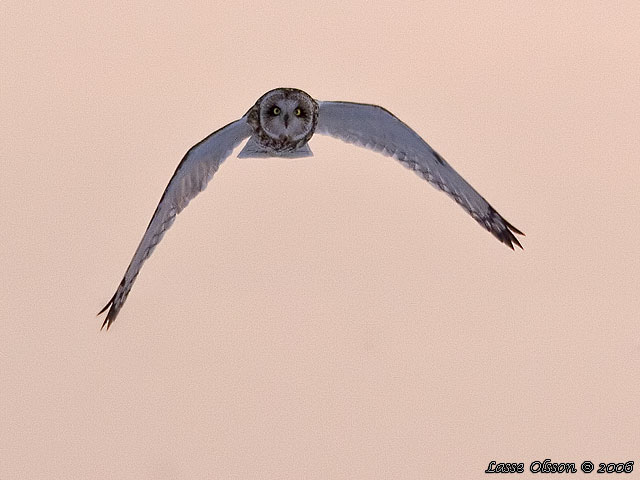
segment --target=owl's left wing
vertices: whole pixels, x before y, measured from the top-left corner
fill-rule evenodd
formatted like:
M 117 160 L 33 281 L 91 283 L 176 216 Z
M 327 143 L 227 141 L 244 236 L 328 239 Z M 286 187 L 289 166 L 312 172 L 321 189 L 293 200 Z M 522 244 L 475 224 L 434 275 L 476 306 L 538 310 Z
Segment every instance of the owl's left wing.
M 242 141 L 251 135 L 252 131 L 244 117 L 211 134 L 189 150 L 180 163 L 165 190 L 141 241 L 114 295 L 98 315 L 109 309 L 102 327 L 110 327 L 126 299 L 133 284 L 143 264 L 151 254 L 166 232 L 174 222 L 176 215 L 182 211 L 194 197 L 204 189 L 221 164 Z
M 333 136 L 346 142 L 361 146 L 395 158 L 429 182 L 446 193 L 465 209 L 474 219 L 501 241 L 512 249 L 514 244 L 523 248 L 513 233 L 525 235 L 508 222 L 434 150 L 413 130 L 384 108 L 375 105 L 346 102 L 320 101 L 316 133 Z

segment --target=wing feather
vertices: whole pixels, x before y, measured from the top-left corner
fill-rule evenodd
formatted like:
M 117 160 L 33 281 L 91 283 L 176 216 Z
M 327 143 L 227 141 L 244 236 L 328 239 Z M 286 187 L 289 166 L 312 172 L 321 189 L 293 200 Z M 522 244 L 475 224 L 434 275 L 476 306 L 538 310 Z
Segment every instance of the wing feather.
M 516 246 L 523 248 L 514 234 L 525 235 L 508 222 L 434 150 L 413 130 L 384 108 L 375 105 L 346 102 L 319 102 L 319 111 L 316 133 L 332 136 L 346 142 L 370 149 L 395 158 L 407 167 L 436 187 L 445 192 L 467 211 L 473 218 L 502 242 L 512 249 Z
M 109 309 L 102 326 L 108 329 L 115 320 L 131 289 L 134 282 L 144 262 L 151 254 L 166 232 L 174 222 L 176 215 L 182 211 L 194 197 L 204 189 L 221 164 L 242 141 L 252 134 L 251 128 L 244 117 L 214 132 L 190 149 L 182 159 L 166 188 L 138 247 L 114 295 L 98 315 Z

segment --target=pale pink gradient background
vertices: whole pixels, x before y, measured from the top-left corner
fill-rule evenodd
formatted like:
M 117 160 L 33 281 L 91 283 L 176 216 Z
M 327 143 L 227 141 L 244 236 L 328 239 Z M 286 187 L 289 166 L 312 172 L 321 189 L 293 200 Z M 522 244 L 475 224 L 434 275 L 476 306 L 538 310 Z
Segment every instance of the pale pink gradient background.
M 640 248 L 640 67 L 640 9 L 637 2 L 414 2 L 270 2 L 270 6 L 246 2 L 115 7 L 79 3 L 3 1 L 0 10 L 1 277 L 0 302 L 0 479 L 347 478 L 483 478 L 488 461 L 613 461 L 640 460 Z M 144 268 L 112 330 L 100 333 L 96 314 L 115 290 L 168 180 L 185 151 L 210 132 L 242 115 L 264 91 L 281 86 L 299 87 L 316 98 L 379 103 L 417 130 L 512 223 L 525 232 L 524 251 L 512 252 L 477 225 L 455 203 L 391 159 L 322 136 L 311 139 L 314 158 L 298 160 L 228 159 L 206 190 L 181 215 Z

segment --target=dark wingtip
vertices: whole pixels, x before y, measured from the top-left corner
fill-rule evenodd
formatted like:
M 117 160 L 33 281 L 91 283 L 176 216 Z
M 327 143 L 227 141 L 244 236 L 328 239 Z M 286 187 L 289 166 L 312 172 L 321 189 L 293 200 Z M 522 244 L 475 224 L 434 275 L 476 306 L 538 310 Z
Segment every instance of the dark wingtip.
M 96 316 L 99 316 L 105 312 L 112 304 L 115 298 L 115 294 L 110 301 L 100 310 Z
M 98 316 L 102 315 L 108 308 L 109 310 L 107 316 L 102 325 L 100 330 L 102 331 L 106 326 L 107 332 L 111 324 L 115 319 L 117 312 L 115 312 L 113 307 L 116 296 L 115 294 L 104 307 L 100 311 L 97 315 Z
M 507 221 L 490 206 L 488 220 L 489 220 L 485 225 L 499 240 L 513 250 L 514 250 L 514 244 L 523 250 L 523 247 L 520 242 L 514 234 L 525 236 L 525 234 Z
M 501 231 L 498 237 L 500 240 L 513 250 L 514 250 L 514 244 L 523 250 L 523 247 L 520 242 L 513 233 L 525 236 L 525 234 L 505 220 L 502 219 L 505 226 L 504 230 Z
M 106 326 L 106 330 L 108 331 L 110 327 L 115 320 L 116 314 L 117 316 L 117 312 L 112 306 L 109 311 L 100 329 L 102 331 L 105 327 Z
M 508 229 L 517 234 L 524 236 L 526 236 L 524 233 L 505 220 L 503 217 L 503 222 L 504 222 Z

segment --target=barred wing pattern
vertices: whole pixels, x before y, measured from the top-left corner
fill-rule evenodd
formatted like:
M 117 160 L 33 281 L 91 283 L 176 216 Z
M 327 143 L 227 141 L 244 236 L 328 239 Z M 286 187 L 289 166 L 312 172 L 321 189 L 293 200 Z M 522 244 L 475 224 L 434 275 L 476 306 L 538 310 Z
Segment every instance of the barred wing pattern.
M 176 215 L 182 211 L 195 196 L 205 189 L 208 183 L 221 164 L 242 141 L 252 134 L 251 128 L 244 117 L 211 134 L 189 150 L 180 163 L 165 190 L 141 241 L 114 295 L 98 315 L 109 309 L 102 326 L 108 329 L 116 318 L 129 293 L 136 278 L 144 262 L 151 254 L 166 232 L 174 222 Z
M 413 130 L 384 108 L 375 105 L 346 102 L 319 102 L 318 122 L 315 133 L 332 136 L 346 142 L 367 148 L 395 158 L 408 168 L 450 196 L 460 205 L 481 225 L 512 249 L 514 244 L 522 248 L 520 243 L 513 233 L 525 235 L 508 222 L 434 150 Z

